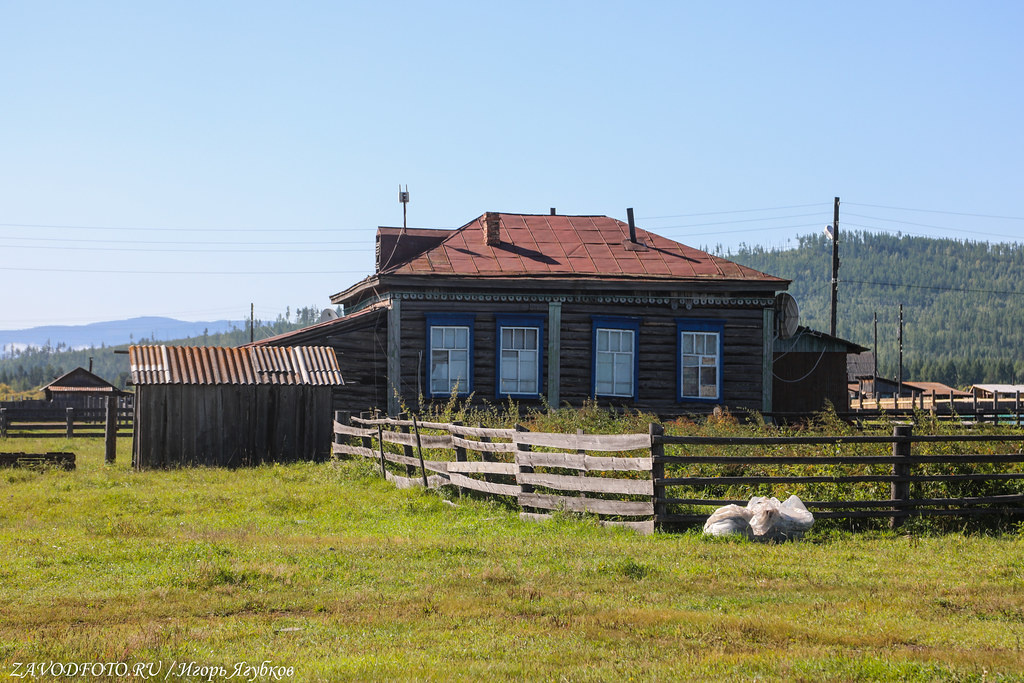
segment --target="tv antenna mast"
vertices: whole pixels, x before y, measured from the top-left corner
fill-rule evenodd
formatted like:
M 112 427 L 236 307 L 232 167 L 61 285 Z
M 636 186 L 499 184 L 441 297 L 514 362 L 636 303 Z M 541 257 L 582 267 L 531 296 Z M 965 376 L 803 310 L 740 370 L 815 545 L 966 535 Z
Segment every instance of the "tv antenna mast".
M 399 201 L 403 206 L 403 233 L 407 228 L 407 205 L 410 200 L 410 195 L 406 184 L 404 191 L 400 183 L 399 187 L 399 191 L 398 195 Z

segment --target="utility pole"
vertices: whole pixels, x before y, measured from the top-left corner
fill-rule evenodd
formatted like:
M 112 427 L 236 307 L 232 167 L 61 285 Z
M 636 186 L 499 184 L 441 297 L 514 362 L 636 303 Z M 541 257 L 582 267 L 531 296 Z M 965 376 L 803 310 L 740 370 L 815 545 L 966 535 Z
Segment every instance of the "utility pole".
M 254 303 L 251 303 L 250 312 L 250 343 L 254 343 Z
M 878 338 L 877 315 L 877 310 L 873 314 L 874 338 L 872 358 L 873 362 L 873 375 L 872 373 L 873 385 L 877 380 L 878 375 L 877 366 Z
M 897 384 L 898 386 L 897 399 L 902 396 L 903 353 L 903 305 L 902 302 L 899 306 L 898 329 L 898 348 L 899 362 Z
M 831 322 L 830 333 L 834 338 L 837 334 L 837 311 L 838 287 L 839 253 L 839 217 L 840 197 L 834 197 L 834 219 L 832 227 L 832 266 L 831 289 Z

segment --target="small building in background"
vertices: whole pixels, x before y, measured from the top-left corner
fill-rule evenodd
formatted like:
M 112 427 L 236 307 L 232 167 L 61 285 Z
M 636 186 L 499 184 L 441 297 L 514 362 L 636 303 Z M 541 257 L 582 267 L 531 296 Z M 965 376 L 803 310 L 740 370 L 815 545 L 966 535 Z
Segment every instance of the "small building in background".
M 1024 385 L 1020 384 L 975 384 L 971 386 L 969 394 L 972 394 L 979 399 L 991 399 L 997 396 L 1001 398 L 1014 397 L 1017 393 L 1024 394 Z
M 62 408 L 89 409 L 105 409 L 107 397 L 113 396 L 121 398 L 129 395 L 106 380 L 81 367 L 77 367 L 40 388 L 44 392 L 46 401 L 50 402 Z
M 211 465 L 233 467 L 328 458 L 332 449 L 332 389 L 344 384 L 333 349 L 321 347 L 210 347 L 130 346 L 129 351 L 131 382 L 136 388 L 133 466 L 137 469 Z
M 805 414 L 824 410 L 830 403 L 837 411 L 844 412 L 849 409 L 847 366 L 849 356 L 867 351 L 865 347 L 800 325 L 790 338 L 775 338 L 774 345 L 773 381 L 772 387 L 773 401 L 773 413 L 782 416 L 786 414 Z

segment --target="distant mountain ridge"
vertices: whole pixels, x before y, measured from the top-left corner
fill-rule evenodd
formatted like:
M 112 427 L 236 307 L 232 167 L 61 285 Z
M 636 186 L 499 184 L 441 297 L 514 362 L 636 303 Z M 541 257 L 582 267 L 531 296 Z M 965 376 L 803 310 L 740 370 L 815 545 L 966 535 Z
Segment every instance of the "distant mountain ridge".
M 216 334 L 245 326 L 247 322 L 222 320 L 193 322 L 155 316 L 144 316 L 122 320 L 76 325 L 50 325 L 18 330 L 0 330 L 0 350 L 8 353 L 12 345 L 19 350 L 27 346 L 40 347 L 48 346 L 76 349 L 94 347 L 122 345 L 143 339 L 155 340 L 176 339 L 201 336 L 205 333 Z

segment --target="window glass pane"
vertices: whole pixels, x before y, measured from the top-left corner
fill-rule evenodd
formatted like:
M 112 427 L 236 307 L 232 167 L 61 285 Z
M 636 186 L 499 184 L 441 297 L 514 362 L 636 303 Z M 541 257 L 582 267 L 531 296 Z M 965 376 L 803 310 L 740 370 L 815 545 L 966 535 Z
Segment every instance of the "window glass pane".
M 620 350 L 626 352 L 632 352 L 634 348 L 634 332 L 627 330 L 620 332 L 621 339 Z
M 698 368 L 694 367 L 686 367 L 683 371 L 683 396 L 698 396 Z
M 597 344 L 599 352 L 608 351 L 609 349 L 609 331 L 607 330 L 599 329 L 597 332 Z
M 465 327 L 455 328 L 456 332 L 456 348 L 463 349 L 469 349 L 468 334 L 469 330 Z
M 519 384 L 519 393 L 528 394 L 533 394 L 538 393 L 537 382 L 536 377 L 521 380 Z
M 503 350 L 512 348 L 512 338 L 513 336 L 511 328 L 502 328 L 501 347 Z
M 504 351 L 501 355 L 501 377 L 503 380 L 518 379 L 518 363 L 517 365 L 518 356 L 515 351 Z
M 682 332 L 682 353 L 687 354 L 692 354 L 694 351 L 694 336 L 692 333 Z
M 525 332 L 525 337 L 524 348 L 529 349 L 538 349 L 538 332 L 537 328 L 528 328 Z

